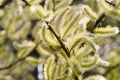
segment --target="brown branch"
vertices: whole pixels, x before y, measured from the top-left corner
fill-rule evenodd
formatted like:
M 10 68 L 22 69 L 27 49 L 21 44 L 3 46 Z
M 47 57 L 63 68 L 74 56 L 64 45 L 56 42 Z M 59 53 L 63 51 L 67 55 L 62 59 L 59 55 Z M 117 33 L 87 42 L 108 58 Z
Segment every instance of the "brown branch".
M 21 0 L 29 6 L 32 6 L 25 0 Z
M 113 2 L 109 0 L 106 0 L 104 1 L 113 6 L 116 6 L 115 2 Z
M 52 32 L 60 44 L 62 48 L 68 57 L 70 57 L 70 54 L 68 50 L 65 46 L 65 45 L 60 38 L 55 32 L 49 24 L 48 22 L 45 23 L 48 25 L 48 29 Z
M 93 26 L 91 27 L 90 32 L 94 32 L 93 31 L 103 19 L 105 16 L 104 12 L 97 20 Z
M 90 32 L 94 32 L 93 31 L 103 19 L 105 16 L 104 12 L 97 20 L 93 26 L 92 28 L 91 26 Z M 115 3 L 109 0 L 105 0 L 105 2 L 115 7 L 117 5 Z
M 10 2 L 11 4 L 13 0 L 4 0 L 4 1 L 0 6 L 0 8 L 4 8 L 5 6 L 10 4 Z
M 10 68 L 16 64 L 26 59 L 26 57 L 30 56 L 28 55 L 30 54 L 26 55 L 25 57 L 21 58 L 16 61 L 5 67 L 1 68 L 0 69 L 1 70 L 9 69 Z M 33 50 L 36 49 L 41 42 L 40 40 L 37 45 L 36 43 L 36 45 Z M 31 50 L 31 52 L 32 52 L 32 51 Z

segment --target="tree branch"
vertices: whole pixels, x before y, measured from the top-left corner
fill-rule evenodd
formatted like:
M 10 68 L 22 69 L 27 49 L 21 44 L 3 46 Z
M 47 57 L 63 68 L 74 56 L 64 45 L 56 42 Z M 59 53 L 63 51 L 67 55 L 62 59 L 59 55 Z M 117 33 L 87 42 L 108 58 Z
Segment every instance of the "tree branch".
M 93 31 L 103 19 L 105 16 L 104 12 L 97 20 L 93 26 L 91 27 L 90 32 L 94 32 Z
M 92 28 L 91 26 L 90 32 L 94 32 L 93 31 L 103 19 L 105 16 L 104 12 L 98 19 L 93 26 Z M 117 5 L 115 3 L 109 0 L 105 0 L 105 2 L 115 7 Z
M 70 54 L 68 50 L 65 46 L 65 45 L 60 38 L 55 32 L 49 24 L 48 22 L 45 23 L 48 25 L 48 29 L 52 32 L 60 44 L 62 48 L 68 57 L 70 57 Z
M 24 2 L 29 6 L 32 6 L 25 0 L 21 0 Z
M 115 2 L 113 2 L 109 0 L 106 0 L 104 1 L 113 6 L 116 6 Z

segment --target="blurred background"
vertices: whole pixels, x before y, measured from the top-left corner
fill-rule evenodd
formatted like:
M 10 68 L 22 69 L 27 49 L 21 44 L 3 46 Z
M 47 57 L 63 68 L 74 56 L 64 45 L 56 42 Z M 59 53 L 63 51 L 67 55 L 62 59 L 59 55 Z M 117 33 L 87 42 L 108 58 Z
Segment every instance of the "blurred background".
M 41 56 L 38 49 L 35 49 L 39 41 L 39 35 L 36 33 L 39 33 L 39 28 L 41 20 L 42 19 L 38 17 L 30 12 L 30 6 L 23 0 L 0 0 L 0 80 L 42 80 L 43 78 L 43 64 L 38 64 L 42 62 L 41 61 L 37 61 Z M 99 53 L 102 58 L 103 59 L 108 61 L 109 63 L 110 61 L 110 66 L 107 67 L 99 66 L 91 70 L 84 73 L 83 76 L 83 77 L 87 77 L 87 76 L 96 74 L 100 74 L 107 78 L 107 80 L 120 80 L 120 33 L 112 37 L 106 38 L 99 43 L 98 43 L 101 47 L 99 51 Z M 96 0 L 73 0 L 71 6 L 80 5 L 89 5 L 96 13 L 100 11 L 99 10 L 98 4 Z M 109 24 L 109 25 L 116 26 L 119 28 L 120 28 L 120 17 L 119 19 L 109 16 L 109 13 L 105 18 L 100 24 L 103 27 Z M 113 2 L 117 5 L 120 5 L 120 1 L 118 0 L 110 0 Z M 35 1 L 40 1 L 40 5 L 44 6 L 45 2 L 45 0 L 37 0 Z M 93 22 L 89 22 L 88 26 L 88 30 L 89 30 L 89 26 L 93 25 L 94 21 Z M 27 58 L 26 60 L 26 56 L 30 56 L 30 58 Z M 30 1 L 28 0 L 26 0 L 26 1 Z

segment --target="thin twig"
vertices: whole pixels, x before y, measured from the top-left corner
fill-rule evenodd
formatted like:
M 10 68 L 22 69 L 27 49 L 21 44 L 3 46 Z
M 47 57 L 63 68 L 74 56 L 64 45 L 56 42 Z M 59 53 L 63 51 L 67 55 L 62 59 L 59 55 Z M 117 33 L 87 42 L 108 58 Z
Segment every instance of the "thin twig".
M 60 38 L 55 32 L 49 24 L 48 22 L 45 23 L 48 25 L 48 29 L 52 32 L 60 44 L 62 48 L 65 52 L 68 57 L 70 57 L 70 54 L 68 50 L 65 46 L 65 45 Z
M 104 1 L 113 6 L 116 6 L 115 2 L 113 2 L 109 0 L 106 0 Z
M 93 26 L 92 28 L 91 26 L 90 32 L 94 32 L 93 31 L 103 19 L 105 16 L 104 12 L 97 20 Z
M 29 6 L 32 6 L 25 0 L 21 0 L 24 2 Z
M 25 57 L 21 58 L 16 61 L 5 67 L 1 68 L 0 69 L 1 70 L 9 69 L 10 68 L 16 64 L 26 59 L 26 57 L 28 57 L 30 55 L 26 55 Z M 35 46 L 33 50 L 36 49 L 41 42 L 40 40 L 36 46 Z M 31 50 L 31 52 L 32 52 L 32 51 Z

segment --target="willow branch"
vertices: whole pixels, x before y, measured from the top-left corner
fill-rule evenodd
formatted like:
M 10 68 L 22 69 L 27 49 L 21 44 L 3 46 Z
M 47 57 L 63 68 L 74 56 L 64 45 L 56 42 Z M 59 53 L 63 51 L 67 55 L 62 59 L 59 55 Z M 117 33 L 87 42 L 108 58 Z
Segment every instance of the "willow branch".
M 68 50 L 65 46 L 65 45 L 60 38 L 52 28 L 49 24 L 48 22 L 45 23 L 48 25 L 48 29 L 52 32 L 60 44 L 62 48 L 68 57 L 70 57 L 70 54 Z
M 31 6 L 26 0 L 22 0 L 26 5 Z
M 103 19 L 105 16 L 104 12 L 96 21 L 94 25 L 91 27 L 90 32 L 94 32 L 93 31 Z
M 115 2 L 113 2 L 109 0 L 106 0 L 104 1 L 113 6 L 116 6 Z

